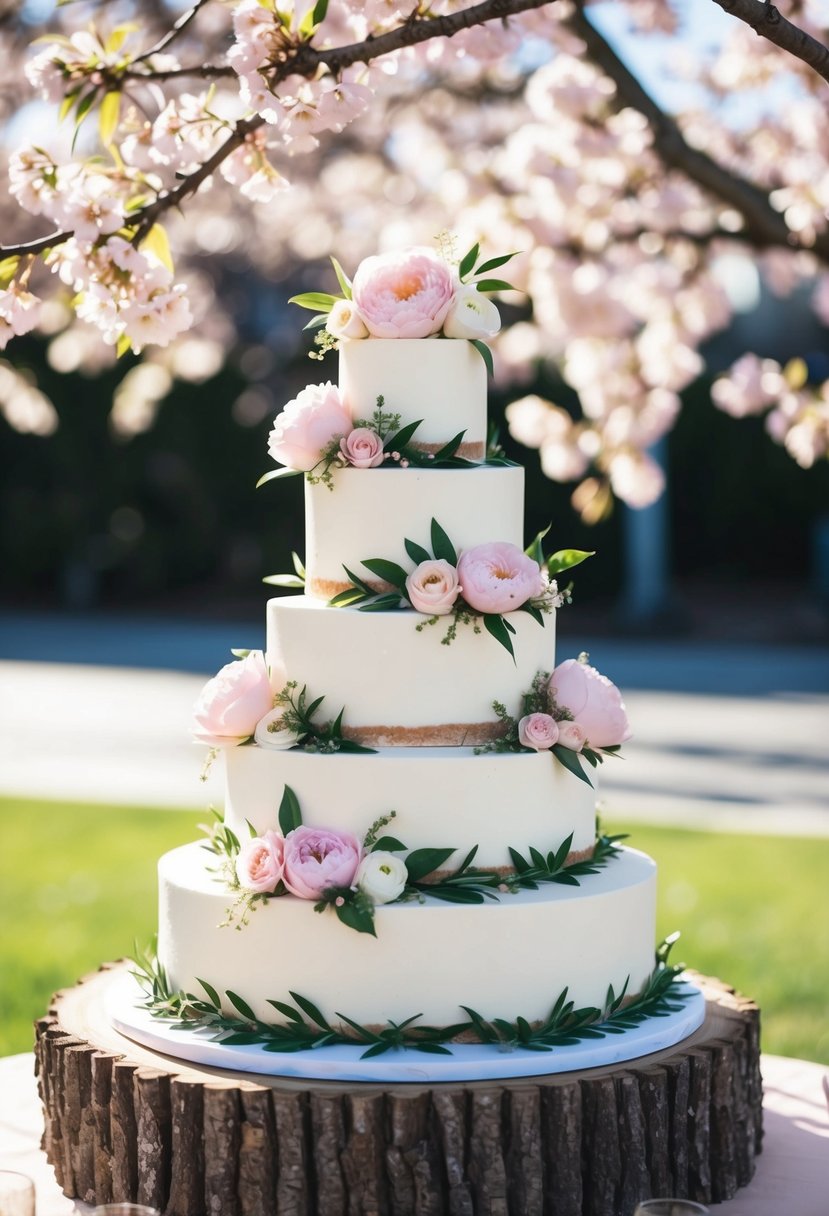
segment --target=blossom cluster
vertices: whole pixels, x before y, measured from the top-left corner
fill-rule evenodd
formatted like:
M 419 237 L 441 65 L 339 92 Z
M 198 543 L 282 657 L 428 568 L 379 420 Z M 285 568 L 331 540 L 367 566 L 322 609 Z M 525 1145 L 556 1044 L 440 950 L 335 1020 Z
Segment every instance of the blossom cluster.
M 522 717 L 517 724 L 517 741 L 523 749 L 545 751 L 557 746 L 578 753 L 587 749 L 593 752 L 616 748 L 629 739 L 632 734 L 620 692 L 612 682 L 587 663 L 585 659 L 570 659 L 559 664 L 540 691 L 547 704 L 547 710 L 536 710 Z
M 555 588 L 545 577 L 537 562 L 515 545 L 505 542 L 490 542 L 462 551 L 455 566 L 444 559 L 431 559 L 419 563 L 406 579 L 406 595 L 414 610 L 430 617 L 451 614 L 459 600 L 474 612 L 498 614 L 514 611 L 533 601 L 544 601 L 550 594 L 555 595 Z

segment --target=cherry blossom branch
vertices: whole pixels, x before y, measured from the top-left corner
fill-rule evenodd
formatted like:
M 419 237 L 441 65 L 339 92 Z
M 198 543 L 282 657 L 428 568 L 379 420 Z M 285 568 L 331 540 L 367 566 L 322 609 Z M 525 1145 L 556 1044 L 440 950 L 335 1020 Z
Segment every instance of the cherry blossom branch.
M 162 53 L 186 28 L 192 22 L 199 12 L 211 0 L 196 0 L 192 7 L 184 12 L 176 21 L 168 32 L 152 47 L 147 51 L 136 57 L 133 62 L 142 62 L 157 54 Z
M 439 37 L 449 38 L 461 31 L 494 20 L 504 20 L 519 13 L 548 6 L 556 0 L 483 0 L 468 8 L 449 15 L 411 20 L 384 34 L 342 47 L 318 50 L 309 43 L 302 43 L 286 52 L 284 60 L 275 66 L 271 76 L 271 84 L 276 85 L 291 74 L 313 78 L 323 64 L 334 76 L 355 63 L 368 63 L 383 55 Z M 135 241 L 139 241 L 163 213 L 177 207 L 209 178 L 223 161 L 244 142 L 248 135 L 262 126 L 265 120 L 258 114 L 235 124 L 230 134 L 214 153 L 194 171 L 183 177 L 177 186 L 130 216 L 130 226 L 137 225 Z M 51 234 L 23 245 L 0 246 L 0 258 L 39 252 L 64 242 L 73 235 L 72 231 Z
M 829 83 L 829 48 L 786 19 L 774 5 L 765 0 L 714 0 L 723 10 L 745 22 L 757 33 L 804 62 Z
M 746 237 L 758 248 L 781 247 L 790 250 L 805 250 L 829 264 L 829 232 L 817 233 L 812 244 L 805 244 L 788 228 L 782 215 L 771 206 L 767 195 L 760 187 L 725 168 L 706 153 L 688 144 L 675 120 L 662 110 L 594 25 L 588 20 L 580 4 L 565 22 L 586 44 L 590 57 L 615 83 L 620 101 L 639 111 L 648 121 L 654 135 L 654 148 L 665 164 L 680 171 L 707 191 L 739 212 L 744 221 Z

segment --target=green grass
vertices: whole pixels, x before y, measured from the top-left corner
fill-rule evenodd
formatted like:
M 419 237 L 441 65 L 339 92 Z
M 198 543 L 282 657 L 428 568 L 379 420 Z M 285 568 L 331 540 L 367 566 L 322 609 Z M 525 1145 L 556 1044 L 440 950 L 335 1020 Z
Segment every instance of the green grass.
M 156 927 L 156 859 L 167 849 L 195 838 L 204 813 L 94 807 L 0 798 L 0 1055 L 31 1049 L 33 1019 L 45 1012 L 51 994 L 106 961 L 129 954 L 135 941 L 146 944 Z M 725 835 L 640 826 L 632 830 L 630 843 L 654 856 L 659 864 L 659 934 L 683 931 L 674 955 L 704 973 L 718 976 L 757 1000 L 763 1011 L 763 1050 L 829 1063 L 829 919 L 826 894 L 829 871 L 829 840 Z

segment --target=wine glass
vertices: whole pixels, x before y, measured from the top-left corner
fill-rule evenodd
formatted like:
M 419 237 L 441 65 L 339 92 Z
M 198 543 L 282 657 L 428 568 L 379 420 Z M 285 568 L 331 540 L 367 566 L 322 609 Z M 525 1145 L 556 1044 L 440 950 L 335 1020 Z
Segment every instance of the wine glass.
M 710 1216 L 709 1208 L 687 1199 L 675 1198 L 655 1198 L 641 1201 L 634 1211 L 634 1216 Z
M 14 1171 L 0 1170 L 0 1216 L 35 1216 L 35 1189 L 34 1182 L 25 1175 Z

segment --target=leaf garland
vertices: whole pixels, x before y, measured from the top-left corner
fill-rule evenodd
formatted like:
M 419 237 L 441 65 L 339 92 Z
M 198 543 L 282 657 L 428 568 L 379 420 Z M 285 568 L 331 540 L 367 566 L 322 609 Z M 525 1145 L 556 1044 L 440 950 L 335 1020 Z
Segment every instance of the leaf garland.
M 396 837 L 380 834 L 396 816 L 394 810 L 374 821 L 363 839 L 364 852 L 405 852 L 406 882 L 393 903 L 428 897 L 450 903 L 480 904 L 525 890 L 535 890 L 544 883 L 579 886 L 582 878 L 597 873 L 620 852 L 619 842 L 627 836 L 596 834 L 592 857 L 567 863 L 573 840 L 573 832 L 556 848 L 544 854 L 531 845 L 528 860 L 512 846 L 508 849 L 515 871 L 508 874 L 472 866 L 479 846 L 475 845 L 455 870 L 447 874 L 440 870 L 456 851 L 455 847 L 422 847 L 411 851 Z M 223 924 L 237 923 L 243 927 L 254 904 L 287 895 L 283 881 L 271 892 L 248 892 L 239 881 L 235 865 L 241 846 L 238 838 L 214 811 L 218 824 L 201 825 L 209 838 L 205 847 L 222 859 L 215 872 L 237 899 Z M 331 909 L 348 928 L 376 937 L 373 900 L 357 886 L 341 886 L 324 889 L 313 906 L 318 913 Z M 283 838 L 303 824 L 300 803 L 293 789 L 285 784 L 277 818 Z M 251 836 L 257 835 L 250 824 Z
M 335 1045 L 365 1046 L 361 1059 L 368 1059 L 401 1048 L 432 1054 L 452 1055 L 448 1044 L 462 1035 L 474 1034 L 479 1041 L 506 1050 L 521 1048 L 543 1052 L 624 1033 L 648 1020 L 681 1011 L 687 997 L 675 990 L 678 978 L 684 967 L 669 963 L 670 952 L 679 935 L 674 933 L 657 947 L 656 964 L 642 991 L 625 1003 L 627 980 L 618 995 L 611 984 L 603 1008 L 575 1008 L 565 987 L 542 1023 L 534 1025 L 524 1018 L 487 1020 L 471 1008 L 462 1006 L 468 1021 L 442 1027 L 417 1025 L 420 1013 L 399 1022 L 390 1021 L 381 1031 L 370 1030 L 342 1013 L 334 1013 L 341 1023 L 333 1026 L 308 998 L 289 990 L 291 1002 L 271 999 L 267 1002 L 283 1017 L 282 1023 L 261 1020 L 239 994 L 226 990 L 225 997 L 237 1014 L 226 1014 L 217 990 L 204 979 L 197 979 L 205 996 L 173 990 L 153 944 L 146 952 L 136 952 L 132 973 L 145 995 L 141 1004 L 153 1017 L 174 1021 L 173 1030 L 206 1030 L 210 1041 L 228 1045 L 258 1045 L 270 1053 L 289 1053 Z

